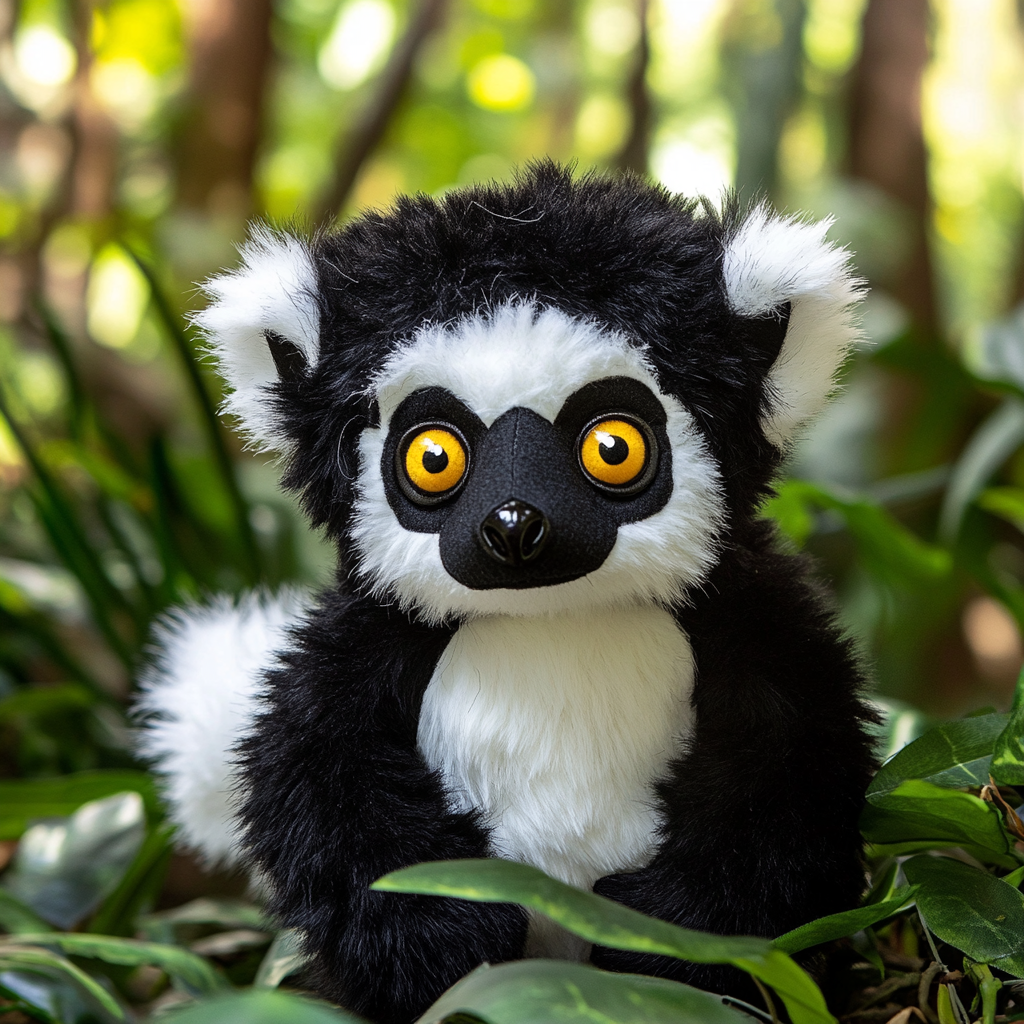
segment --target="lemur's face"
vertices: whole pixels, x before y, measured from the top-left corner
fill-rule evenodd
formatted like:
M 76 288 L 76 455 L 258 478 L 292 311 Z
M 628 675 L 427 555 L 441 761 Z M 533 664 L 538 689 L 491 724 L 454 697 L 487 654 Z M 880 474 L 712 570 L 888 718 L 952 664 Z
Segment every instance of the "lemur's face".
M 381 423 L 362 432 L 354 534 L 361 570 L 375 588 L 432 618 L 454 613 L 532 614 L 634 601 L 676 601 L 709 567 L 724 512 L 717 468 L 689 413 L 673 397 L 663 394 L 642 351 L 623 336 L 549 308 L 510 302 L 484 316 L 471 316 L 448 328 L 425 328 L 395 352 L 373 381 Z
M 230 387 L 226 405 L 255 443 L 287 454 L 286 485 L 300 491 L 310 519 L 337 540 L 349 585 L 436 622 L 446 617 L 479 614 L 541 614 L 643 602 L 678 603 L 705 580 L 727 536 L 741 545 L 794 432 L 822 406 L 856 330 L 849 314 L 860 293 L 845 251 L 824 239 L 829 222 L 813 224 L 727 203 L 720 213 L 633 178 L 606 179 L 539 164 L 508 185 L 457 189 L 440 200 L 419 196 L 309 241 L 257 228 L 238 269 L 208 283 L 212 303 L 198 316 Z

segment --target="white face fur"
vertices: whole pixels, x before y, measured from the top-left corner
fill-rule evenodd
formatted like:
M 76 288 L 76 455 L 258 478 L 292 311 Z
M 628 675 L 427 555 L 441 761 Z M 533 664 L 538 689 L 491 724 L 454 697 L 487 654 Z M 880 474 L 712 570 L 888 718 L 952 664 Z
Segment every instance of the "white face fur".
M 352 535 L 363 572 L 379 596 L 395 598 L 403 608 L 415 609 L 429 621 L 476 614 L 537 615 L 640 603 L 672 603 L 683 599 L 686 589 L 699 583 L 714 562 L 716 539 L 723 523 L 724 506 L 718 469 L 688 411 L 659 389 L 653 369 L 639 349 L 622 336 L 553 309 L 542 310 L 529 303 L 510 303 L 447 327 L 425 327 L 393 354 L 372 383 L 380 408 L 380 426 L 364 430 L 360 443 L 360 474 Z M 573 582 L 524 590 L 472 590 L 452 578 L 442 564 L 438 534 L 408 531 L 399 523 L 388 502 L 381 474 L 382 455 L 391 417 L 404 398 L 425 387 L 442 386 L 468 405 L 488 427 L 509 408 L 524 407 L 553 422 L 566 399 L 586 384 L 612 376 L 635 378 L 651 389 L 665 407 L 674 487 L 666 505 L 648 518 L 620 526 L 614 548 L 599 569 Z
M 619 335 L 552 309 L 540 311 L 523 301 L 442 327 L 425 326 L 391 355 L 372 385 L 381 409 L 381 426 L 365 430 L 360 442 L 361 467 L 354 536 L 364 575 L 378 594 L 435 621 L 450 615 L 551 613 L 642 602 L 673 603 L 700 581 L 715 559 L 715 540 L 725 514 L 717 469 L 688 412 L 672 396 L 662 393 L 644 352 Z M 552 421 L 565 398 L 585 384 L 612 375 L 632 377 L 650 387 L 667 411 L 674 488 L 667 505 L 647 519 L 620 526 L 614 548 L 599 569 L 574 582 L 522 591 L 469 589 L 452 578 L 441 564 L 438 535 L 404 530 L 389 507 L 381 478 L 381 456 L 391 415 L 405 396 L 432 384 L 450 389 L 488 425 L 506 410 L 520 405 Z M 785 343 L 765 382 L 766 408 L 762 424 L 767 437 L 782 451 L 829 397 L 836 371 L 857 334 L 851 311 L 862 294 L 845 250 L 824 238 L 831 221 L 811 223 L 777 215 L 758 206 L 724 239 L 723 280 L 730 307 L 739 315 L 758 316 L 789 303 L 790 315 Z M 301 239 L 261 229 L 242 250 L 242 266 L 207 283 L 212 304 L 195 318 L 205 332 L 231 390 L 224 409 L 236 415 L 252 444 L 288 453 L 292 443 L 266 409 L 266 387 L 277 379 L 263 333 L 271 330 L 295 344 L 312 366 L 319 358 L 319 320 L 313 252 Z

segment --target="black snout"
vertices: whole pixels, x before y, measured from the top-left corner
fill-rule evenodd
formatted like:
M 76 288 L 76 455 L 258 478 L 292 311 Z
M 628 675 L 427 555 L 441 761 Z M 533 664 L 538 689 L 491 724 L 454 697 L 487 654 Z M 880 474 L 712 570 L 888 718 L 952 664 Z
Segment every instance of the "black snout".
M 540 555 L 551 533 L 550 523 L 542 512 L 526 502 L 513 499 L 493 509 L 481 523 L 478 536 L 484 550 L 492 559 L 506 566 L 519 566 L 533 561 Z

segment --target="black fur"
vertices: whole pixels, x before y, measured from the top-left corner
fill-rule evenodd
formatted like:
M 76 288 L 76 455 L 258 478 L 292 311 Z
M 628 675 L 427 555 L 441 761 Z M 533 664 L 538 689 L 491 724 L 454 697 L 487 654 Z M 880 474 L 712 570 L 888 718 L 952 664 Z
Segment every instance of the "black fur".
M 249 855 L 271 880 L 272 908 L 284 924 L 304 930 L 318 991 L 382 1022 L 409 1021 L 472 966 L 522 956 L 527 917 L 515 907 L 370 892 L 368 884 L 390 870 L 419 861 L 488 855 L 487 834 L 475 816 L 450 811 L 440 781 L 415 749 L 420 702 L 438 659 L 459 623 L 430 627 L 363 594 L 348 536 L 360 433 L 377 413 L 366 386 L 393 346 L 428 321 L 444 323 L 511 298 L 529 298 L 602 323 L 648 345 L 661 387 L 691 410 L 723 473 L 729 519 L 718 566 L 677 616 L 697 661 L 696 726 L 687 752 L 657 789 L 665 818 L 660 850 L 643 871 L 600 879 L 594 889 L 652 915 L 708 931 L 770 936 L 857 902 L 863 879 L 857 818 L 871 766 L 857 663 L 799 558 L 779 552 L 771 528 L 754 517 L 783 455 L 762 433 L 764 379 L 784 340 L 789 308 L 760 319 L 739 317 L 727 307 L 721 268 L 724 241 L 740 220 L 735 205 L 720 214 L 632 178 L 573 177 L 544 163 L 508 187 L 478 187 L 433 198 L 405 198 L 391 214 L 370 214 L 312 244 L 320 281 L 321 357 L 316 367 L 299 366 L 276 350 L 283 379 L 274 387 L 275 412 L 295 443 L 286 483 L 301 492 L 308 515 L 339 543 L 340 573 L 271 679 L 269 703 L 243 750 L 246 801 L 242 813 Z M 608 968 L 667 975 L 722 991 L 746 991 L 738 973 L 596 948 L 593 961 Z

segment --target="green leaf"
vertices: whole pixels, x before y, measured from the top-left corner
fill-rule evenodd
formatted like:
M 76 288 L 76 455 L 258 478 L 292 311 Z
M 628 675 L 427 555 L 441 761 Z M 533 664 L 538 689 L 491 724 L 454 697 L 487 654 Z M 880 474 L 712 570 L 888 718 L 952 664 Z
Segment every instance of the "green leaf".
M 670 980 L 627 974 L 611 974 L 586 964 L 549 960 L 526 960 L 494 966 L 483 965 L 454 985 L 425 1012 L 416 1024 L 435 1024 L 468 1016 L 493 1024 L 536 1024 L 541 1021 L 604 1024 L 628 1020 L 631 1024 L 749 1024 L 749 1016 L 723 1004 L 719 997 Z
M 904 862 L 903 869 L 908 880 L 919 887 L 917 899 L 918 907 L 929 929 L 943 941 L 958 949 L 977 962 L 992 965 L 1018 978 L 1024 977 L 1024 895 L 1014 887 L 986 872 L 949 858 L 918 856 Z
M 981 491 L 976 500 L 976 504 L 980 507 L 1011 523 L 1024 532 L 1024 488 L 1014 487 L 994 487 Z
M 0 780 L 0 840 L 18 839 L 33 819 L 63 817 L 71 814 L 86 802 L 126 791 L 134 791 L 142 796 L 148 817 L 155 821 L 163 815 L 152 778 L 144 772 L 131 770 L 91 770 L 53 778 L 24 780 Z
M 258 969 L 252 985 L 256 988 L 276 988 L 288 977 L 301 969 L 305 961 L 302 951 L 299 933 L 294 929 L 284 929 L 275 936 Z
M 47 949 L 34 948 L 30 945 L 21 945 L 22 940 L 19 936 L 19 945 L 0 942 L 0 970 L 39 966 L 58 971 L 72 979 L 100 1003 L 103 1009 L 118 1020 L 125 1020 L 124 1011 L 117 1002 L 99 983 L 80 968 L 65 958 Z
M 803 970 L 766 940 L 750 937 L 727 937 L 689 930 L 652 918 L 600 896 L 571 887 L 548 876 L 532 866 L 496 859 L 480 859 L 420 864 L 391 873 L 373 884 L 372 888 L 383 891 L 452 896 L 484 902 L 513 902 L 540 912 L 572 932 L 592 942 L 620 949 L 661 954 L 701 963 L 728 963 L 747 971 L 776 990 L 785 1003 L 795 1024 L 833 1020 L 816 985 Z
M 872 796 L 863 810 L 860 823 L 863 834 L 870 843 L 897 844 L 925 841 L 935 845 L 970 845 L 998 856 L 997 862 L 1016 866 L 1016 862 L 1009 857 L 1010 845 L 999 813 L 994 806 L 970 794 L 941 788 L 927 781 L 908 779 L 889 792 Z
M 1024 785 L 1024 672 L 1022 672 L 1017 684 L 1009 722 L 996 739 L 991 766 L 991 773 L 997 782 L 1007 785 Z
M 900 887 L 890 899 L 877 903 L 820 918 L 788 932 L 774 940 L 773 944 L 786 953 L 793 954 L 817 945 L 850 936 L 891 916 L 912 905 L 917 890 L 915 886 Z
M 51 926 L 41 918 L 29 907 L 20 901 L 5 889 L 0 888 L 0 928 L 11 934 L 34 933 L 50 931 Z
M 263 931 L 273 930 L 270 922 L 258 907 L 238 900 L 199 898 L 174 909 L 146 915 L 139 920 L 138 926 L 145 938 L 153 941 L 174 942 L 176 926 L 192 924 L 213 925 L 226 930 L 246 928 Z
M 69 928 L 98 906 L 103 899 L 115 890 L 139 851 L 145 836 L 143 803 L 138 793 L 126 792 L 85 803 L 69 817 L 57 821 L 39 823 L 26 830 L 19 842 L 12 867 L 4 876 L 3 886 L 45 920 L 62 928 Z
M 955 465 L 945 494 L 939 522 L 939 535 L 951 543 L 958 536 L 967 509 L 976 496 L 1004 462 L 1014 453 L 1024 439 L 1024 402 L 1015 397 L 1008 397 L 977 429 L 966 445 Z
M 1024 865 L 1007 874 L 1003 879 L 1004 883 L 1008 884 L 1019 889 L 1024 879 Z
M 70 955 L 101 960 L 106 963 L 127 966 L 154 965 L 178 980 L 197 995 L 212 995 L 224 990 L 227 984 L 205 959 L 178 946 L 140 941 L 118 937 L 62 933 L 47 933 L 36 935 L 18 935 L 19 944 L 33 944 L 45 946 L 55 946 Z M 0 955 L 5 951 L 0 944 Z
M 989 714 L 943 724 L 933 728 L 892 756 L 877 773 L 868 788 L 866 797 L 875 804 L 878 798 L 894 791 L 904 782 L 911 779 L 922 780 L 943 788 L 980 787 L 987 783 L 994 744 L 1005 728 L 1008 720 L 1006 715 Z
M 927 544 L 904 527 L 881 506 L 868 499 L 844 495 L 837 490 L 804 480 L 790 479 L 777 486 L 777 496 L 765 504 L 762 514 L 773 517 L 796 544 L 802 544 L 811 531 L 812 519 L 810 509 L 815 508 L 838 514 L 857 543 L 861 558 L 869 570 L 877 577 L 896 587 L 904 587 L 908 579 L 933 580 L 947 575 L 951 568 L 951 558 L 946 550 Z
M 347 1011 L 276 991 L 260 990 L 219 998 L 178 1010 L 173 1010 L 160 1017 L 169 1024 L 366 1024 L 363 1019 Z

